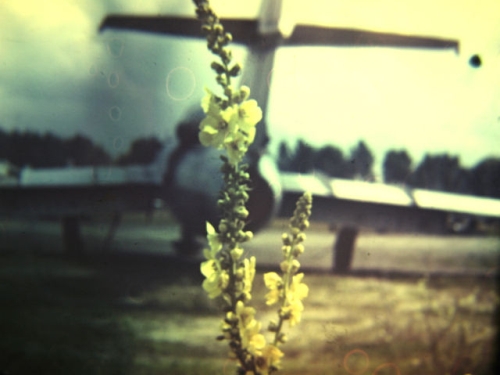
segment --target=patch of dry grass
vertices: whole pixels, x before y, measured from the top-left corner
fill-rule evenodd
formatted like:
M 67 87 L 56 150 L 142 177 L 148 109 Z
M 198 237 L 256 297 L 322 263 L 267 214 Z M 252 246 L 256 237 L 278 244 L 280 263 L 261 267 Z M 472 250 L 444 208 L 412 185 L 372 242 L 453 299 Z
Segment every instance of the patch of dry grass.
M 197 263 L 149 255 L 96 255 L 77 262 L 55 254 L 40 254 L 25 247 L 18 253 L 4 243 L 0 255 L 0 371 L 11 374 L 210 374 L 234 374 L 235 364 L 227 359 L 227 343 L 216 341 L 221 314 L 215 301 L 208 300 L 200 286 L 202 280 Z M 293 329 L 285 328 L 290 340 L 283 348 L 285 355 L 282 374 L 292 375 L 305 374 L 326 375 L 335 374 L 378 375 L 401 374 L 407 375 L 428 374 L 489 374 L 489 366 L 494 355 L 492 346 L 496 328 L 493 322 L 493 313 L 498 300 L 493 279 L 458 278 L 410 279 L 357 278 L 308 273 L 304 280 L 310 287 L 310 295 L 306 300 L 302 323 Z M 256 277 L 253 302 L 264 325 L 275 317 L 275 311 L 263 303 L 265 291 L 260 272 Z M 383 237 L 388 248 L 397 237 L 382 236 L 375 247 L 384 248 Z M 455 240 L 431 239 L 429 243 L 455 247 Z M 319 242 L 323 228 L 311 231 L 312 243 Z

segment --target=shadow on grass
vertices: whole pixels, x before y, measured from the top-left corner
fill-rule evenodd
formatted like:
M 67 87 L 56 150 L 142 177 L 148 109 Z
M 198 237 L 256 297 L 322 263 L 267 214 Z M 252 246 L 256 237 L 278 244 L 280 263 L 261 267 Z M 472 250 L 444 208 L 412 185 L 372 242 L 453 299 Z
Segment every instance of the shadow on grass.
M 0 374 L 134 374 L 134 358 L 139 340 L 126 314 L 139 310 L 191 313 L 208 313 L 203 306 L 163 305 L 156 303 L 140 303 L 135 299 L 157 288 L 175 284 L 192 285 L 199 289 L 201 278 L 198 264 L 148 256 L 117 255 L 97 256 L 76 260 L 54 255 L 16 254 L 12 252 L 1 252 L 0 260 Z

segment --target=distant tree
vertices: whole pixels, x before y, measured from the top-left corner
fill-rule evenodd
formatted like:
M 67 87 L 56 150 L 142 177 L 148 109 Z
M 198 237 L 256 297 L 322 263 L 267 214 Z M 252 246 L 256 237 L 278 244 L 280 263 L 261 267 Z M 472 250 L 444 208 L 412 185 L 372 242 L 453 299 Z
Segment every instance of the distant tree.
M 480 162 L 470 170 L 470 180 L 471 190 L 473 194 L 487 197 L 500 198 L 500 158 L 487 158 Z
M 28 132 L 21 133 L 17 131 L 13 131 L 7 136 L 8 142 L 7 147 L 3 148 L 3 158 L 7 159 L 13 164 L 19 166 L 30 165 L 34 167 L 54 167 L 64 165 L 64 156 L 62 153 L 62 143 L 59 138 L 49 133 L 42 136 L 38 133 Z
M 373 180 L 374 178 L 372 168 L 374 160 L 373 155 L 364 141 L 359 141 L 357 145 L 351 151 L 351 155 L 350 160 L 352 165 L 351 170 L 353 177 L 361 178 L 367 180 Z
M 122 155 L 117 159 L 116 163 L 119 165 L 142 164 L 147 164 L 152 163 L 157 155 L 160 151 L 163 146 L 161 142 L 157 138 L 153 137 L 143 138 L 135 140 L 131 145 L 127 153 Z
M 0 128 L 0 159 L 7 159 L 7 153 L 9 141 L 9 136 L 4 130 Z
M 66 166 L 69 160 L 76 165 L 100 165 L 109 163 L 111 159 L 107 153 L 101 148 L 93 144 L 89 139 L 79 135 L 68 140 L 64 140 L 50 133 L 46 133 L 43 135 L 33 132 L 22 132 L 14 131 L 9 134 L 0 131 L 0 158 L 8 160 L 11 163 L 20 167 L 28 165 L 35 168 L 59 167 Z
M 469 184 L 469 176 L 468 171 L 460 166 L 460 162 L 458 157 L 446 154 L 432 155 L 426 154 L 423 160 L 417 167 L 411 177 L 411 184 L 416 187 L 434 190 L 461 193 L 466 193 L 470 191 Z
M 96 145 L 89 139 L 81 135 L 77 135 L 63 142 L 66 150 L 65 155 L 65 161 L 66 165 L 70 160 L 75 166 L 96 165 L 94 166 L 103 165 L 111 164 L 111 157 L 100 147 Z
M 314 161 L 314 168 L 323 172 L 327 175 L 331 177 L 345 178 L 348 177 L 348 173 L 349 167 L 348 162 L 344 158 L 344 156 L 340 148 L 332 145 L 327 145 L 318 150 L 315 154 Z
M 307 173 L 312 171 L 314 167 L 314 162 L 315 152 L 314 148 L 303 140 L 299 140 L 295 149 L 295 151 L 291 160 L 290 169 L 291 171 L 301 173 Z
M 406 150 L 402 150 L 398 151 L 395 150 L 391 150 L 386 153 L 383 165 L 384 181 L 387 183 L 406 183 L 411 173 L 411 167 L 412 161 Z
M 278 166 L 279 170 L 284 171 L 292 171 L 293 154 L 288 145 L 285 141 L 281 141 L 278 152 L 279 152 L 278 159 Z

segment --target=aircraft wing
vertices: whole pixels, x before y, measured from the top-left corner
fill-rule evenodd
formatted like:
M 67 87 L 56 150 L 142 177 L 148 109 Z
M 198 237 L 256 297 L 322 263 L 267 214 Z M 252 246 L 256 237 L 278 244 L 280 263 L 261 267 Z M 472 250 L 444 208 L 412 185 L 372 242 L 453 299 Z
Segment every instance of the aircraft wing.
M 49 217 L 54 218 L 79 217 L 102 213 L 121 213 L 127 211 L 149 211 L 153 209 L 154 198 L 159 197 L 169 157 L 177 145 L 176 142 L 170 142 L 160 151 L 155 161 L 148 165 L 118 166 L 98 166 L 51 168 L 40 168 L 34 169 L 27 167 L 21 169 L 7 179 L 0 179 L 0 216 L 7 217 Z
M 330 178 L 320 173 L 311 174 L 281 173 L 281 180 L 283 200 L 280 216 L 291 216 L 296 198 L 305 191 L 310 191 L 314 197 L 314 207 L 312 219 L 327 222 L 334 226 L 368 227 L 383 232 L 445 233 L 450 231 L 449 215 L 455 215 L 473 218 L 500 220 L 500 200 L 489 198 L 411 188 L 406 186 L 391 185 L 334 178 Z
M 20 171 L 17 181 L 10 181 L 8 185 L 0 184 L 0 215 L 8 217 L 49 217 L 58 218 L 70 216 L 78 217 L 100 213 L 116 213 L 131 210 L 147 210 L 152 208 L 152 200 L 155 196 L 154 191 L 159 189 L 161 182 L 157 178 L 162 175 L 152 166 L 137 166 L 133 167 L 79 167 L 35 169 L 25 168 Z

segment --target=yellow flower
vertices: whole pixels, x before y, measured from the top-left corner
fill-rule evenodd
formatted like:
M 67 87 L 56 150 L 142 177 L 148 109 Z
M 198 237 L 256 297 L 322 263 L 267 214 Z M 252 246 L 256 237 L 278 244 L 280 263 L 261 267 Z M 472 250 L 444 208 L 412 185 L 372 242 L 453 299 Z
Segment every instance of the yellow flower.
M 222 100 L 216 97 L 210 90 L 206 89 L 206 95 L 202 100 L 201 106 L 207 116 L 201 121 L 200 126 L 199 140 L 205 146 L 210 146 L 221 149 L 225 147 L 228 154 L 229 161 L 234 165 L 241 161 L 247 151 L 250 144 L 254 141 L 256 131 L 255 126 L 262 118 L 262 111 L 255 100 L 246 100 L 239 104 L 234 104 L 224 109 L 221 106 Z
M 296 299 L 301 300 L 307 297 L 309 289 L 307 285 L 301 282 L 305 274 L 301 273 L 300 274 L 294 275 L 290 286 L 288 298 L 292 300 Z
M 243 302 L 242 301 L 238 301 L 236 305 L 235 312 L 239 322 L 239 326 L 241 330 L 242 329 L 248 325 L 254 318 L 255 313 L 255 309 L 251 307 L 245 306 Z
M 229 276 L 227 272 L 220 269 L 220 263 L 215 259 L 209 259 L 201 264 L 201 272 L 206 278 L 203 282 L 202 286 L 204 290 L 208 293 L 208 297 L 211 299 L 215 298 L 221 294 L 227 287 L 229 280 Z
M 241 161 L 243 157 L 246 153 L 248 149 L 249 143 L 247 136 L 239 132 L 227 137 L 224 142 L 228 156 L 229 162 L 234 165 Z
M 267 305 L 272 305 L 279 301 L 281 294 L 283 283 L 282 279 L 277 273 L 273 272 L 268 273 L 264 274 L 264 280 L 265 284 L 269 291 L 265 296 Z
M 206 114 L 206 117 L 201 121 L 199 139 L 204 146 L 211 146 L 217 148 L 223 148 L 225 140 L 237 131 L 236 124 L 235 122 L 230 120 L 234 117 L 234 108 L 230 107 L 223 110 L 217 102 L 215 96 L 207 89 L 207 94 L 202 101 L 202 107 Z
M 261 327 L 261 323 L 253 319 L 250 323 L 244 330 L 240 331 L 240 335 L 242 339 L 242 346 L 248 350 L 251 354 L 256 355 L 260 355 L 262 350 L 266 345 L 266 341 L 264 335 L 260 334 Z
M 214 255 L 222 248 L 222 244 L 220 240 L 219 234 L 215 231 L 214 227 L 208 222 L 206 222 L 207 239 L 212 252 Z
M 204 290 L 208 293 L 208 297 L 211 299 L 215 298 L 222 294 L 222 293 L 227 287 L 229 280 L 229 276 L 226 271 L 222 271 L 215 273 L 206 279 L 205 279 L 202 285 Z
M 256 259 L 253 255 L 250 259 L 246 258 L 244 260 L 244 287 L 243 291 L 246 293 L 250 294 L 251 292 L 253 282 L 255 274 Z
M 303 303 L 299 300 L 294 300 L 287 306 L 282 309 L 282 314 L 287 315 L 289 320 L 290 326 L 293 326 L 297 324 L 301 321 L 301 316 L 303 309 L 304 311 Z
M 239 247 L 236 247 L 230 251 L 230 254 L 233 261 L 238 261 L 236 260 L 240 259 L 244 252 L 244 250 L 243 249 Z
M 261 323 L 254 319 L 255 312 L 254 308 L 245 306 L 242 301 L 238 301 L 235 310 L 235 315 L 238 320 L 238 326 L 241 339 L 242 347 L 247 349 L 251 353 L 255 355 L 260 354 L 260 352 L 266 345 L 265 337 L 259 333 L 261 329 Z M 234 315 L 231 313 L 227 315 L 230 319 Z
M 245 101 L 238 106 L 235 112 L 237 113 L 239 129 L 248 137 L 248 142 L 252 143 L 254 139 L 256 130 L 255 129 L 256 124 L 262 119 L 262 111 L 258 105 L 257 101 L 252 99 Z
M 268 375 L 271 368 L 271 366 L 278 368 L 280 367 L 281 356 L 282 358 L 284 354 L 276 346 L 272 345 L 267 345 L 263 350 L 261 355 L 255 358 L 255 365 L 260 375 Z
M 287 305 L 283 309 L 283 313 L 289 316 L 290 326 L 293 326 L 300 322 L 302 312 L 304 308 L 302 301 L 308 294 L 309 289 L 307 285 L 301 282 L 305 274 L 301 273 L 294 276 L 291 284 L 287 294 Z

